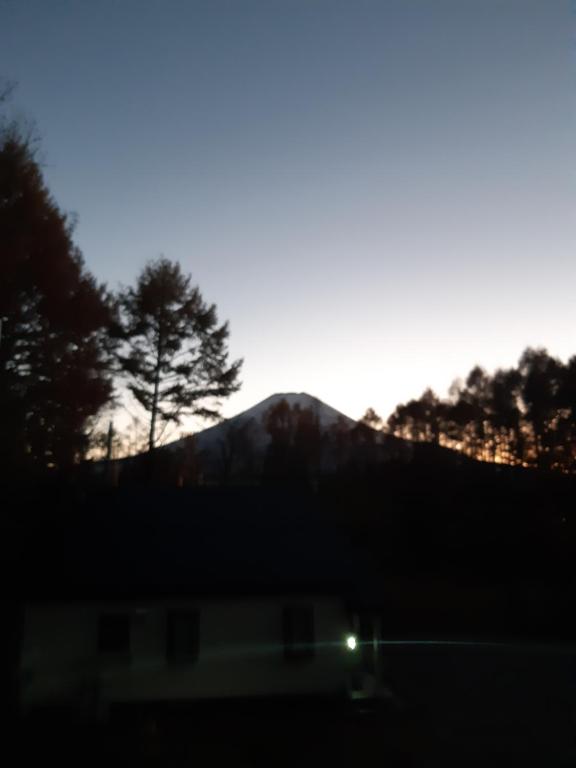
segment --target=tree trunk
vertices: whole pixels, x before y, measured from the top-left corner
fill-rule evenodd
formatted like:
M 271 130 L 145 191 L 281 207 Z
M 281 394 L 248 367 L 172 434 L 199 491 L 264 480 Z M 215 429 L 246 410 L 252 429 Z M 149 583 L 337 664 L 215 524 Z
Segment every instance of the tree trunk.
M 158 406 L 158 398 L 160 378 L 161 358 L 162 350 L 161 338 L 159 334 L 157 357 L 157 361 L 155 373 L 153 397 L 151 413 L 151 418 L 148 449 L 150 453 L 154 450 L 155 437 L 155 430 Z

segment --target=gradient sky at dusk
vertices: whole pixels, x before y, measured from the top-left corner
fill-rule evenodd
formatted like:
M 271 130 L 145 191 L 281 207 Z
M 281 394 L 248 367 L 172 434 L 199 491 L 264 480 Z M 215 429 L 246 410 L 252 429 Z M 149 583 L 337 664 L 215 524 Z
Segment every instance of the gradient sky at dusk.
M 62 208 L 78 213 L 76 239 L 92 272 L 112 286 L 132 282 L 146 260 L 162 254 L 180 261 L 231 326 L 231 353 L 245 358 L 243 390 L 225 405 L 228 416 L 277 391 L 308 391 L 355 418 L 371 405 L 383 415 L 430 385 L 440 393 L 478 362 L 489 368 L 514 364 L 526 345 L 542 345 L 564 359 L 576 352 L 576 89 L 576 5 L 561 0 L 96 0 L 0 0 L 0 76 L 18 82 L 11 109 L 37 122 L 47 181 Z

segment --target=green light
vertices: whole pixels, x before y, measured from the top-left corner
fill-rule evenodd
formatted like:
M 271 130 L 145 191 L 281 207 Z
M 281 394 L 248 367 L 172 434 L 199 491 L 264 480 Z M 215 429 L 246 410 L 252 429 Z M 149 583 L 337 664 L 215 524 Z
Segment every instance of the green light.
M 349 635 L 346 639 L 346 645 L 349 650 L 353 651 L 356 649 L 357 645 L 357 640 L 355 636 L 353 635 Z

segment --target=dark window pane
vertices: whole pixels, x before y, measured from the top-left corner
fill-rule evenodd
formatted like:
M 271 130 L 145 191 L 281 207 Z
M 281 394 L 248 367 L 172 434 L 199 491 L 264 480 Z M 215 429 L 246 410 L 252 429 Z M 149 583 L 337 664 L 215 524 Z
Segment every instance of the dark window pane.
M 168 660 L 172 662 L 191 662 L 197 660 L 199 649 L 199 613 L 196 611 L 175 611 L 169 613 L 167 617 L 167 643 L 166 650 Z
M 100 617 L 98 639 L 98 648 L 100 653 L 109 654 L 129 654 L 130 650 L 130 633 L 131 627 L 130 616 L 127 614 L 105 614 Z
M 313 606 L 309 604 L 293 604 L 285 606 L 283 615 L 284 652 L 287 659 L 306 659 L 314 657 L 315 653 L 314 634 L 314 621 Z

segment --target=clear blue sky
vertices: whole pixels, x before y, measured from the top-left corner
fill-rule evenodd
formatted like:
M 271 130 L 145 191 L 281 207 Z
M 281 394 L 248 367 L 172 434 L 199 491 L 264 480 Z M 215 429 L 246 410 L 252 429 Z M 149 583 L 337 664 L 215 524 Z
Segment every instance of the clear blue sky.
M 561 0 L 0 0 L 0 75 L 18 83 L 12 109 L 37 121 L 47 180 L 62 208 L 78 213 L 76 239 L 92 272 L 112 286 L 132 282 L 144 263 L 162 253 L 181 262 L 231 325 L 231 354 L 244 357 L 243 390 L 225 405 L 228 416 L 277 391 L 308 391 L 356 418 L 370 405 L 383 414 L 430 385 L 443 395 L 454 377 L 464 374 L 478 361 L 489 369 L 515 363 L 525 345 L 543 345 L 563 359 L 576 352 L 576 119 L 576 4 Z

